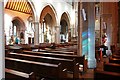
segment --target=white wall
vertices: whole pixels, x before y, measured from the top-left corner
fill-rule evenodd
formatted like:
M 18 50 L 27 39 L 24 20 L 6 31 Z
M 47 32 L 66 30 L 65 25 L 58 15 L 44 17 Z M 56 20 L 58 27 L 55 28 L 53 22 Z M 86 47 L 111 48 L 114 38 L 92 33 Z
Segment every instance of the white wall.
M 28 14 L 26 14 L 19 12 L 7 9 L 4 10 L 5 15 L 4 16 L 4 20 L 5 24 L 4 25 L 6 36 L 7 40 L 6 38 L 7 42 L 8 42 L 9 42 L 10 36 L 9 31 L 11 25 L 12 27 L 12 23 L 11 23 L 13 19 L 13 18 L 18 17 L 22 20 L 25 24 L 26 29 L 29 27 L 28 24 L 27 20 L 30 15 Z M 25 38 L 26 43 L 25 41 L 26 44 L 28 40 L 27 41 L 28 35 L 26 30 L 25 34 L 26 37 Z M 29 32 L 31 32 L 30 30 Z M 8 44 L 9 43 L 7 43 L 7 44 Z

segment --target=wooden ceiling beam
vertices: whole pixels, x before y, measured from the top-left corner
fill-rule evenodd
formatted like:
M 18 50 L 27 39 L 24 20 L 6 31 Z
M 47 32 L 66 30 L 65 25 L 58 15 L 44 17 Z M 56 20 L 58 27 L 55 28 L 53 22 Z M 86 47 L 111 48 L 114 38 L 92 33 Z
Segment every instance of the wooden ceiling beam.
M 27 2 L 25 2 L 25 12 L 27 12 Z
M 12 9 L 13 1 L 11 0 L 10 5 L 10 9 Z
M 8 1 L 5 8 L 8 9 L 21 12 L 28 14 L 32 14 L 32 12 L 31 8 L 29 4 L 26 0 L 8 0 Z
M 17 3 L 18 4 L 17 0 L 15 0 L 15 7 L 14 7 L 16 11 L 17 7 Z
M 15 6 L 15 1 L 13 1 L 12 10 L 16 9 L 14 8 Z

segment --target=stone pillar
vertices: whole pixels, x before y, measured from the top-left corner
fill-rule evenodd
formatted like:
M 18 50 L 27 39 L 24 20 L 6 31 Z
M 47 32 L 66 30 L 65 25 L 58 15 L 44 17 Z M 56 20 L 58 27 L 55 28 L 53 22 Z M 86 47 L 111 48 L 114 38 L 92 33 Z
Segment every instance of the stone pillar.
M 37 45 L 39 44 L 39 22 L 34 22 L 34 30 L 35 28 L 34 37 L 34 44 Z
M 55 26 L 55 31 L 56 29 L 55 34 L 55 43 L 60 43 L 60 26 Z
M 4 52 L 5 54 L 5 48 L 4 50 L 5 45 L 5 41 L 4 30 L 4 2 L 3 4 L 2 0 L 0 0 L 0 80 L 2 80 L 2 78 L 5 78 L 5 70 L 4 72 L 5 68 L 5 63 L 4 65 L 5 61 L 5 57 L 3 56 L 5 56 Z
M 75 37 L 79 36 L 78 35 L 78 5 L 80 2 L 76 3 L 75 4 Z M 79 15 L 80 15 L 80 14 L 79 13 Z
M 77 54 L 78 56 L 82 56 L 82 22 L 83 24 L 82 19 L 82 13 L 81 15 L 82 3 L 80 2 L 78 2 L 78 45 Z
M 88 14 L 87 12 L 88 17 L 87 15 L 88 19 L 87 17 L 88 21 L 88 68 L 95 68 L 96 66 L 95 52 L 95 17 L 94 8 L 95 4 L 93 2 L 89 2 L 88 5 L 88 12 L 87 10 Z
M 42 24 L 43 23 L 40 23 L 39 28 L 39 43 L 42 43 L 43 35 Z

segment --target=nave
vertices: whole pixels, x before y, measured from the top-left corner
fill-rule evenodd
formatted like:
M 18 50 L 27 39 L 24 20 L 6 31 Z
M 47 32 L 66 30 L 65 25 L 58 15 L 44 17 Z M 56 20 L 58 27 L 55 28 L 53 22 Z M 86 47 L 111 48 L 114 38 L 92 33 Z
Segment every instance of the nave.
M 30 45 L 17 45 L 11 46 L 11 45 L 6 47 L 6 58 L 5 56 L 6 64 L 6 79 L 8 79 L 9 80 L 10 78 L 15 79 L 21 79 L 21 78 L 26 80 L 26 78 L 29 80 L 29 79 L 34 80 L 71 80 L 75 79 L 80 80 L 78 79 L 87 80 L 95 80 L 100 79 L 100 80 L 104 79 L 111 80 L 111 78 L 118 79 L 120 78 L 120 61 L 119 50 L 113 50 L 115 51 L 114 54 L 107 56 L 108 57 L 102 56 L 96 56 L 99 58 L 96 64 L 97 64 L 97 67 L 94 69 L 87 68 L 87 61 L 84 56 L 82 57 L 76 56 L 75 51 L 76 50 L 71 51 L 71 47 L 73 48 L 73 43 L 72 46 L 69 44 L 62 44 L 58 46 L 58 44 L 54 44 L 54 48 L 50 46 L 53 46 L 53 44 L 49 45 L 42 44 L 38 47 L 40 48 L 36 47 L 33 48 L 33 44 L 31 48 Z M 23 74 L 23 75 L 19 73 L 15 74 L 13 73 L 16 71 L 24 73 Z M 27 75 L 29 75 L 29 77 L 22 76 L 27 73 Z M 57 70 L 56 66 L 59 65 Z M 98 54 L 103 54 L 101 53 L 95 53 Z M 24 46 L 26 47 L 24 49 Z M 11 73 L 12 75 L 12 76 L 10 75 Z M 28 47 L 25 46 L 30 46 Z M 14 71 L 12 71 L 13 69 Z M 29 72 L 30 74 L 28 74 Z
M 39 80 L 44 78 L 49 80 L 56 79 L 54 80 L 63 79 L 79 79 L 79 73 L 86 72 L 87 68 L 87 61 L 85 60 L 85 56 L 78 56 L 77 57 L 75 48 L 73 48 L 73 45 L 76 46 L 73 44 L 65 43 L 67 44 L 40 44 L 40 46 L 38 47 L 36 47 L 28 45 L 14 45 L 6 46 L 6 59 L 5 57 L 6 63 L 6 68 L 11 69 L 11 68 L 16 70 L 29 72 L 30 69 L 32 71 L 36 74 L 35 79 Z M 83 67 L 83 69 L 81 72 L 79 69 L 80 63 Z M 71 46 L 73 50 L 74 49 L 72 52 L 71 48 Z M 39 66 L 36 65 L 40 64 L 39 65 Z M 33 64 L 28 64 L 31 63 Z M 9 79 L 9 74 L 8 77 Z M 70 77 L 69 75 L 70 73 Z M 29 66 L 31 67 L 28 67 Z
M 3 10 L 0 9 L 0 13 L 3 14 L 2 19 L 0 23 L 0 44 L 0 48 L 1 62 L 3 66 L 0 67 L 2 75 L 0 75 L 0 78 L 12 79 L 29 80 L 53 80 L 74 79 L 72 80 L 79 79 L 96 79 L 101 78 L 101 79 L 105 78 L 109 80 L 113 78 L 119 78 L 119 50 L 120 36 L 119 29 L 120 31 L 119 16 L 120 12 L 119 5 L 120 7 L 120 2 L 111 2 L 107 3 L 103 2 L 68 2 L 64 0 L 61 0 L 57 2 L 53 2 L 56 0 L 40 0 L 39 2 L 36 0 L 6 0 L 6 2 L 0 3 L 0 6 Z M 109 64 L 104 63 L 104 59 L 108 59 Z M 111 45 L 115 46 L 114 51 L 111 46 Z M 113 65 L 113 62 L 118 63 Z M 107 69 L 103 68 L 107 66 Z M 98 49 L 95 48 L 98 47 Z

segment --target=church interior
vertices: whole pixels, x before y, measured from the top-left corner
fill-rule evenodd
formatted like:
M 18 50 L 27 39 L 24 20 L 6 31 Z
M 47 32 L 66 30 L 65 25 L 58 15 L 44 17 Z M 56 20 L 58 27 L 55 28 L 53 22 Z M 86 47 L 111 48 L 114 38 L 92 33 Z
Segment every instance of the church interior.
M 87 2 L 80 0 L 74 1 L 76 0 L 17 0 L 6 0 L 3 2 L 0 1 L 0 8 L 1 6 L 0 12 L 2 19 L 0 25 L 0 32 L 1 36 L 0 45 L 0 50 L 2 57 L 1 59 L 2 63 L 0 62 L 3 68 L 0 73 L 5 80 L 70 80 L 82 80 L 80 79 L 87 80 L 96 80 L 100 79 L 101 80 L 105 79 L 109 80 L 114 79 L 120 79 L 120 30 L 120 1 L 114 2 L 103 2 L 99 1 L 91 2 Z

